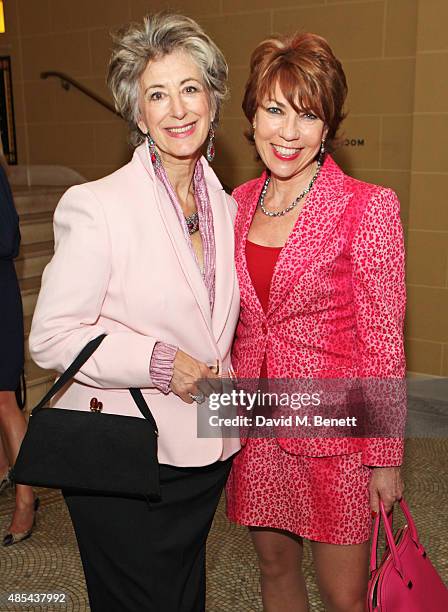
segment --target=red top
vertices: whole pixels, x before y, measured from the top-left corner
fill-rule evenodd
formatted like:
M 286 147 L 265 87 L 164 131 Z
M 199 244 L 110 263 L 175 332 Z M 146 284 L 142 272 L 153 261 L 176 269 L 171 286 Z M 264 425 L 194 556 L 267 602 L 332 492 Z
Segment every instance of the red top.
M 275 247 L 260 245 L 247 240 L 245 253 L 246 251 L 247 268 L 253 284 L 256 294 L 265 313 L 267 312 L 271 282 L 277 260 L 283 247 Z M 267 373 L 266 354 L 265 354 L 260 374 L 260 378 L 267 378 Z

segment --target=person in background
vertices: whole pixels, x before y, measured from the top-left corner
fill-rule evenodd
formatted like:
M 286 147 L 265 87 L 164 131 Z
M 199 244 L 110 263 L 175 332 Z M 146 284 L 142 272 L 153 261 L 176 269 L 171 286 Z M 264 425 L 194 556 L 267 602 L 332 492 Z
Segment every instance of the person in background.
M 13 260 L 19 254 L 20 237 L 19 222 L 7 176 L 7 166 L 2 149 L 0 152 L 0 326 L 0 492 L 10 484 L 9 469 L 14 463 L 26 430 L 26 420 L 17 402 L 16 393 L 21 384 L 24 361 L 24 343 L 23 314 L 21 296 Z M 25 540 L 31 536 L 40 499 L 35 499 L 32 487 L 18 484 L 15 489 L 15 507 L 11 522 L 3 539 L 3 546 L 10 546 Z
M 239 186 L 233 193 L 239 207 L 235 224 L 237 269 L 241 294 L 241 312 L 232 355 L 233 365 L 240 379 L 289 379 L 403 379 L 405 372 L 403 329 L 405 306 L 404 249 L 397 196 L 389 189 L 365 183 L 346 175 L 329 155 L 342 119 L 347 87 L 343 69 L 326 41 L 318 35 L 307 33 L 264 40 L 253 53 L 242 107 L 250 124 L 250 138 L 266 168 L 261 177 Z M 310 540 L 319 587 L 328 612 L 361 612 L 365 609 L 371 512 L 378 512 L 380 498 L 388 511 L 404 491 L 399 469 L 403 459 L 403 440 L 399 437 L 342 438 L 249 439 L 235 460 L 227 487 L 227 509 L 230 520 L 249 526 L 260 564 L 263 603 L 265 612 L 300 612 L 308 609 L 306 588 L 301 566 L 304 538 Z
M 205 610 L 205 543 L 239 441 L 197 437 L 197 413 L 204 398 L 201 378 L 215 384 L 219 373 L 230 368 L 230 351 L 239 310 L 239 294 L 233 258 L 235 203 L 226 193 L 201 151 L 206 148 L 209 162 L 214 158 L 214 136 L 226 90 L 227 66 L 222 53 L 196 22 L 184 16 L 164 13 L 146 17 L 142 23 L 133 23 L 116 33 L 107 78 L 118 110 L 129 123 L 135 151 L 131 162 L 105 178 L 68 189 L 55 211 L 55 255 L 45 270 L 30 334 L 31 357 L 41 366 L 62 372 L 89 341 L 103 333 L 108 336 L 55 402 L 56 407 L 88 410 L 94 397 L 106 412 L 140 416 L 127 388 L 140 387 L 159 429 L 158 448 L 162 500 L 150 504 L 140 499 L 65 492 L 65 497 L 77 536 L 92 612 L 200 612 Z

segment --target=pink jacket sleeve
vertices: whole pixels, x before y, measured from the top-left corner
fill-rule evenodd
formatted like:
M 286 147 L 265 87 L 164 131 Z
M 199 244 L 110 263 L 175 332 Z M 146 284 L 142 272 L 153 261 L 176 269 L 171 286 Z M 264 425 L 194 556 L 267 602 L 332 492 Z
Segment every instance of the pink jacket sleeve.
M 405 375 L 405 365 L 403 331 L 406 299 L 403 232 L 400 219 L 398 199 L 393 191 L 382 188 L 367 205 L 352 243 L 353 280 L 358 338 L 359 368 L 359 378 L 384 379 L 403 379 Z M 394 466 L 402 464 L 403 450 L 403 439 L 398 437 L 383 437 L 364 440 L 363 463 L 370 466 Z M 392 416 L 392 408 L 405 410 L 405 403 L 397 385 L 389 398 Z
M 82 185 L 69 189 L 58 204 L 54 218 L 55 254 L 43 273 L 41 289 L 35 311 L 29 340 L 31 356 L 42 368 L 63 372 L 85 345 L 92 339 L 103 333 L 108 334 L 98 349 L 74 377 L 80 382 L 99 387 L 112 388 L 149 387 L 153 386 L 149 373 L 151 356 L 158 338 L 145 336 L 129 329 L 121 329 L 111 332 L 102 324 L 101 313 L 107 294 L 111 273 L 111 247 L 107 223 L 101 204 L 86 186 Z

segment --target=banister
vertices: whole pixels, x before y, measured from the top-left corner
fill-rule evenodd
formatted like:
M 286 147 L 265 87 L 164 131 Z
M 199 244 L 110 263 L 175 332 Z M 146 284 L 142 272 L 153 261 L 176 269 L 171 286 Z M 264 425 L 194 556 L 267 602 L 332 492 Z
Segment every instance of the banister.
M 87 96 L 108 110 L 121 118 L 121 116 L 108 101 L 102 98 L 92 91 L 65 73 L 56 71 L 45 71 L 40 74 L 42 79 L 46 79 L 50 77 L 55 77 L 60 79 L 62 87 L 68 91 L 71 85 Z

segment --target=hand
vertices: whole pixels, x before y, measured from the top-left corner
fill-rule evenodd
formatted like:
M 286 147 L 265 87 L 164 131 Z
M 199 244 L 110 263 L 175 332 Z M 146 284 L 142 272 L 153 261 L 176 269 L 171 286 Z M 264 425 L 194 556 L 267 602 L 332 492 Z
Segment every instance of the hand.
M 216 368 L 211 368 L 206 364 L 194 358 L 178 348 L 173 365 L 173 374 L 170 385 L 172 391 L 177 395 L 185 402 L 190 404 L 194 401 L 189 394 L 198 395 L 202 394 L 207 395 L 215 391 L 216 381 L 220 381 L 220 377 L 215 372 Z
M 391 510 L 395 502 L 401 499 L 404 490 L 404 486 L 399 467 L 373 467 L 372 474 L 369 485 L 370 504 L 372 512 L 379 513 L 379 500 L 382 499 L 386 512 Z

